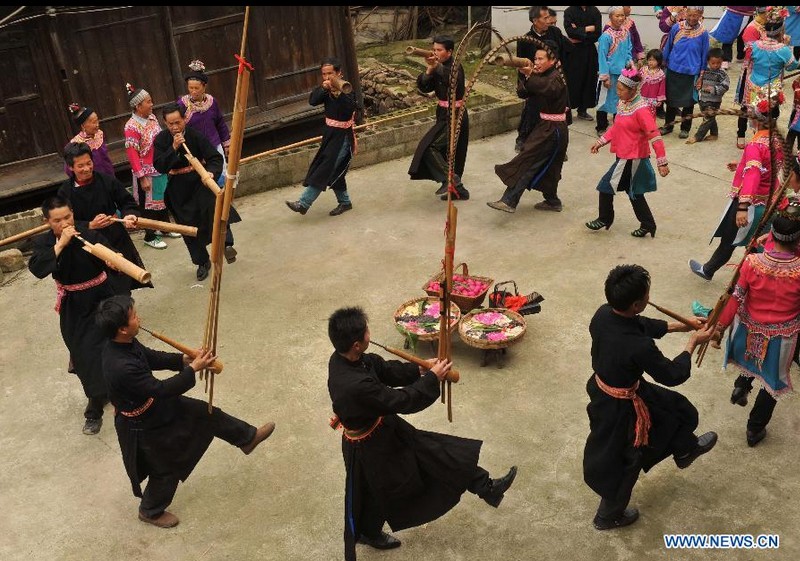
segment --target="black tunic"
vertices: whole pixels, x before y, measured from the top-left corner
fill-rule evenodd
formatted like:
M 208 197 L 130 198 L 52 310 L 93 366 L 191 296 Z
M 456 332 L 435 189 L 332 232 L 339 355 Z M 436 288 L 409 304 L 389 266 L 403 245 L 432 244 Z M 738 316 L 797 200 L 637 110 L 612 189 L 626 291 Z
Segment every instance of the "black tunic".
M 514 188 L 524 182 L 525 188 L 539 190 L 554 198 L 560 177 L 569 139 L 568 127 L 565 121 L 554 121 L 539 119 L 533 130 L 525 140 L 520 153 L 507 163 L 495 166 L 495 172 L 507 187 Z M 563 114 L 568 101 L 566 87 L 555 66 L 543 73 L 531 75 L 524 84 L 527 93 L 541 112 L 551 114 Z
M 355 136 L 352 128 L 339 128 L 326 125 L 324 130 L 320 148 L 311 163 L 303 184 L 324 191 L 330 186 L 334 191 L 343 191 L 347 189 L 346 176 L 352 157 L 355 144 Z M 326 118 L 347 122 L 353 118 L 356 107 L 355 93 L 346 94 L 342 93 L 337 98 L 319 85 L 310 93 L 309 105 L 316 106 L 324 103 L 324 113 Z M 350 142 L 350 153 L 336 166 L 337 159 L 343 145 L 348 138 Z
M 150 473 L 171 474 L 183 481 L 188 477 L 207 449 L 214 437 L 204 422 L 204 417 L 210 417 L 205 411 L 205 403 L 181 395 L 196 385 L 196 374 L 190 366 L 184 366 L 181 353 L 168 353 L 149 349 L 135 339 L 129 344 L 109 340 L 102 352 L 102 366 L 108 386 L 109 398 L 115 408 L 115 424 L 124 463 L 135 496 L 142 497 L 141 483 Z M 152 370 L 172 370 L 180 373 L 164 380 L 153 377 Z M 121 412 L 133 412 L 143 407 L 150 397 L 154 401 L 143 413 L 134 417 L 126 417 Z
M 519 71 L 517 95 L 525 101 L 518 128 L 519 138 L 523 142 L 532 131 L 540 119 L 539 115 L 542 110 L 540 103 L 536 96 L 531 96 L 524 86 L 525 76 Z M 538 34 L 532 27 L 525 35 L 546 43 L 555 53 L 563 67 L 566 63 L 568 53 L 572 48 L 571 44 L 564 37 L 560 29 L 551 25 L 544 34 Z M 535 52 L 539 48 L 538 44 L 526 41 L 517 41 L 517 57 L 526 58 L 533 61 L 535 57 Z
M 100 356 L 106 337 L 94 322 L 94 312 L 101 301 L 115 294 L 111 281 L 107 280 L 98 286 L 79 291 L 67 292 L 62 301 L 59 317 L 62 338 L 70 353 L 76 373 L 80 380 L 87 397 L 100 397 L 106 395 L 106 385 L 103 377 Z M 110 277 L 110 272 L 103 261 L 89 254 L 78 239 L 73 239 L 56 258 L 54 248 L 57 239 L 51 230 L 35 238 L 33 253 L 28 264 L 30 271 L 38 278 L 42 279 L 50 275 L 57 281 L 66 285 L 83 283 L 93 279 L 105 271 Z M 76 223 L 76 229 L 82 237 L 91 243 L 109 244 L 98 232 L 89 229 L 87 223 Z
M 193 170 L 187 173 L 169 176 L 165 196 L 165 203 L 178 223 L 198 227 L 197 241 L 205 245 L 211 242 L 216 197 L 202 182 L 198 174 Z M 190 166 L 186 156 L 185 148 L 181 145 L 176 152 L 172 145 L 173 137 L 169 130 L 161 130 L 154 140 L 154 166 L 159 173 L 165 174 L 171 170 L 185 168 Z M 190 127 L 186 127 L 183 132 L 186 143 L 193 154 L 216 179 L 222 173 L 223 157 L 203 134 Z M 228 224 L 241 221 L 239 214 L 231 206 Z
M 75 220 L 91 222 L 98 214 L 116 215 L 118 210 L 124 216 L 131 215 L 140 216 L 141 212 L 134 198 L 116 178 L 99 172 L 94 171 L 92 183 L 77 187 L 73 178 L 65 180 L 58 190 L 58 194 L 72 203 Z M 142 260 L 123 224 L 115 222 L 102 230 L 102 235 L 110 242 L 110 247 L 141 268 L 145 268 Z M 142 284 L 121 272 L 108 273 L 117 294 L 128 294 L 130 290 L 145 287 L 153 287 L 152 283 Z
M 436 113 L 436 121 L 432 128 L 424 135 L 417 147 L 408 172 L 412 180 L 437 180 L 437 174 L 429 169 L 423 159 L 424 154 L 439 135 L 446 135 L 449 140 L 449 111 L 447 107 L 437 106 Z M 420 91 L 426 93 L 435 92 L 438 101 L 450 101 L 448 96 L 450 76 L 453 69 L 453 62 L 452 57 L 440 64 L 430 76 L 424 71 L 417 77 L 417 86 Z M 454 163 L 454 173 L 462 177 L 464 171 L 469 139 L 469 119 L 467 109 L 464 107 L 464 114 L 456 147 Z M 463 66 L 459 65 L 456 89 L 456 100 L 463 100 L 465 89 L 465 78 Z M 448 160 L 448 155 L 446 151 L 443 155 L 444 161 Z M 443 171 L 447 175 L 446 167 Z
M 345 559 L 355 559 L 354 542 L 363 526 L 375 527 L 375 521 L 360 520 L 357 506 L 366 494 L 378 504 L 383 517 L 395 531 L 423 524 L 440 517 L 457 504 L 474 476 L 482 441 L 418 430 L 397 415 L 422 411 L 438 399 L 440 383 L 431 371 L 420 376 L 418 366 L 397 361 L 386 361 L 376 354 L 365 354 L 356 364 L 335 353 L 330 357 L 328 387 L 334 411 L 346 428 L 363 429 L 372 426 L 379 417 L 383 417 L 382 423 L 369 437 L 354 443 L 342 437 L 342 450 L 347 473 L 345 511 Z
M 605 304 L 598 309 L 590 323 L 592 365 L 594 370 L 606 384 L 616 388 L 630 388 L 639 380 L 638 393 L 648 407 L 652 424 L 649 434 L 649 444 L 641 449 L 642 467 L 646 471 L 673 453 L 670 444 L 678 429 L 693 431 L 698 425 L 698 411 L 683 395 L 646 381 L 642 376 L 646 371 L 656 382 L 669 386 L 677 386 L 690 378 L 691 354 L 685 351 L 672 360 L 667 359 L 656 346 L 652 338 L 660 338 L 667 333 L 667 322 L 638 316 L 629 319 L 615 313 L 609 304 Z M 632 401 L 614 398 L 599 390 L 593 375 L 587 383 L 586 389 L 590 399 L 587 410 L 591 427 L 584 453 L 584 480 L 601 497 L 613 499 L 621 482 L 625 452 L 632 447 L 636 415 Z
M 568 37 L 573 41 L 568 63 L 564 64 L 570 97 L 570 107 L 584 109 L 595 106 L 596 102 L 595 96 L 598 74 L 598 54 L 595 44 L 598 40 L 602 31 L 602 16 L 596 6 L 569 6 L 564 13 L 564 28 Z M 595 30 L 591 32 L 584 31 L 587 26 L 594 26 Z

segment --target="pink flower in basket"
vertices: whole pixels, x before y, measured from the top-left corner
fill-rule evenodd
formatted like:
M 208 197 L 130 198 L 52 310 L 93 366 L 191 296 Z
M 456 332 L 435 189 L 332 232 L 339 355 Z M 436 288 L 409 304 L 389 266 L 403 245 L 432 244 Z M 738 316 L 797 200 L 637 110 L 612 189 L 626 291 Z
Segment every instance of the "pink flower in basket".
M 439 302 L 435 302 L 425 309 L 425 314 L 431 316 L 436 317 L 440 315 L 440 310 L 441 310 Z
M 482 324 L 487 325 L 493 325 L 505 317 L 503 314 L 496 312 L 486 312 L 478 314 L 474 315 L 474 320 Z
M 486 334 L 486 336 L 487 340 L 492 341 L 502 341 L 507 339 L 507 336 L 505 332 L 499 331 L 501 332 L 491 332 Z

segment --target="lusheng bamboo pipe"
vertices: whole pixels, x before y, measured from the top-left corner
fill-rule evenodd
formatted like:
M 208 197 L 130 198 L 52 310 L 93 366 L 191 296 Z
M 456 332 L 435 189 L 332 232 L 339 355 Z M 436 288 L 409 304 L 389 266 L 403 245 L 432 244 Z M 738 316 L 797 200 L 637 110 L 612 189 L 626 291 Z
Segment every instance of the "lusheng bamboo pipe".
M 191 152 L 186 142 L 184 140 L 183 145 L 186 152 L 186 157 L 192 167 L 199 175 L 204 185 L 216 195 L 219 195 L 222 191 L 210 174 Z
M 168 222 L 138 217 L 135 223 L 135 229 L 147 229 L 158 230 L 164 232 L 174 232 L 191 237 L 197 237 L 198 229 L 197 227 L 190 226 Z M 120 218 L 111 218 L 115 222 L 125 223 L 125 220 Z
M 500 66 L 519 68 L 533 66 L 531 61 L 527 58 L 522 58 L 509 55 L 505 54 L 498 54 L 494 60 L 494 64 Z
M 127 275 L 142 284 L 148 284 L 151 279 L 151 274 L 114 251 L 99 243 L 90 243 L 79 235 L 73 236 L 81 241 L 84 245 L 83 249 L 98 258 L 108 263 L 115 269 Z
M 171 346 L 193 359 L 198 356 L 198 351 L 180 343 L 166 336 L 148 329 L 140 325 L 140 329 L 148 333 L 152 336 Z M 217 374 L 223 370 L 223 365 L 221 361 L 215 360 L 213 364 L 208 369 Z
M 698 320 L 692 320 L 678 314 L 656 304 L 649 300 L 648 304 L 652 306 L 659 311 L 665 315 L 677 321 L 682 323 L 687 326 L 693 329 L 697 330 L 699 324 Z
M 434 56 L 436 54 L 431 50 L 426 50 L 422 49 L 412 46 L 407 46 L 404 52 L 408 55 L 418 56 L 422 57 L 427 58 Z
M 334 90 L 339 91 L 345 94 L 349 94 L 353 92 L 353 87 L 351 83 L 337 76 L 334 76 L 329 79 L 331 86 Z
M 0 241 L 0 247 L 14 243 L 28 238 L 45 232 L 51 228 L 48 224 L 44 224 L 39 226 L 8 237 Z
M 395 348 L 385 346 L 373 340 L 370 341 L 370 342 L 390 353 L 412 363 L 430 370 L 430 366 L 427 361 L 414 355 Z M 450 382 L 458 382 L 460 379 L 460 375 L 458 371 L 451 368 L 447 374 L 445 379 Z

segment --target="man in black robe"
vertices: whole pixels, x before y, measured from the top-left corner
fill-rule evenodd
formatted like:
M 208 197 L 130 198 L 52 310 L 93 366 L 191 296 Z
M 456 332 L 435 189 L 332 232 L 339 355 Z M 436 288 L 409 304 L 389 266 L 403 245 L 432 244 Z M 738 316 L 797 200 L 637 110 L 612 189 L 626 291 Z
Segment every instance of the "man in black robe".
M 675 387 L 690 378 L 692 354 L 696 346 L 710 339 L 715 330 L 697 323 L 684 351 L 671 361 L 662 354 L 653 341 L 669 332 L 692 330 L 682 323 L 650 319 L 639 315 L 649 303 L 650 274 L 639 265 L 621 265 L 611 270 L 605 283 L 605 293 L 608 303 L 599 308 L 590 323 L 592 364 L 594 372 L 585 386 L 591 401 L 587 407 L 590 429 L 584 453 L 584 481 L 602 498 L 593 523 L 599 531 L 630 525 L 638 519 L 639 510 L 627 507 L 640 470 L 647 471 L 671 454 L 678 468 L 687 468 L 696 458 L 712 449 L 717 439 L 716 433 L 709 431 L 698 438 L 693 434 L 698 425 L 698 411 L 683 395 L 647 381 L 641 377 L 646 371 L 657 383 Z
M 84 143 L 69 143 L 65 149 L 64 158 L 67 166 L 74 176 L 64 181 L 58 191 L 57 195 L 70 201 L 75 220 L 88 222 L 90 229 L 100 230 L 112 249 L 120 253 L 128 260 L 142 268 L 145 268 L 141 258 L 132 241 L 126 228 L 133 228 L 137 219 L 140 215 L 140 210 L 134 198 L 115 177 L 94 171 L 90 147 Z M 152 288 L 152 283 L 142 284 L 122 272 L 110 272 L 109 276 L 116 294 L 130 294 L 131 290 L 146 286 Z M 113 220 L 120 213 L 125 221 L 124 225 Z
M 109 244 L 97 231 L 91 230 L 86 222 L 76 223 L 69 201 L 60 197 L 51 197 L 45 201 L 42 207 L 42 213 L 51 230 L 35 238 L 33 253 L 28 265 L 31 272 L 40 280 L 51 274 L 57 286 L 56 310 L 59 314 L 60 327 L 63 340 L 71 356 L 73 368 L 81 383 L 88 402 L 85 409 L 83 433 L 89 435 L 98 434 L 102 425 L 103 406 L 108 402 L 106 386 L 102 373 L 100 354 L 105 342 L 105 337 L 95 324 L 93 315 L 98 303 L 115 293 L 110 278 L 111 272 L 103 261 L 93 256 L 83 249 L 83 243 L 73 237 L 77 234 L 91 243 Z
M 456 505 L 466 490 L 476 494 L 493 507 L 498 507 L 516 475 L 516 466 L 500 479 L 490 479 L 489 473 L 477 464 L 482 441 L 418 430 L 397 415 L 422 411 L 438 399 L 440 383 L 450 369 L 450 362 L 431 360 L 429 370 L 399 361 L 386 361 L 376 354 L 364 354 L 371 340 L 366 315 L 360 308 L 342 308 L 329 317 L 328 333 L 336 350 L 330 357 L 328 387 L 335 416 L 330 426 L 343 428 L 342 449 L 346 471 L 345 502 L 345 561 L 355 561 L 355 541 L 380 549 L 389 549 L 400 546 L 400 541 L 382 530 L 385 521 L 395 531 L 427 523 L 443 515 Z
M 598 54 L 595 44 L 598 40 L 602 31 L 602 16 L 596 6 L 568 6 L 564 13 L 564 28 L 572 46 L 568 64 L 565 64 L 565 72 L 569 91 L 570 107 L 577 108 L 577 118 L 590 121 L 594 118 L 588 114 L 587 108 L 595 106 L 596 102 L 595 96 L 598 73 Z
M 435 124 L 420 141 L 413 157 L 408 173 L 412 180 L 432 180 L 442 184 L 435 194 L 447 201 L 448 183 L 448 159 L 450 139 L 450 110 L 459 111 L 464 104 L 465 78 L 463 67 L 454 68 L 452 56 L 454 47 L 454 40 L 446 36 L 436 36 L 433 40 L 433 56 L 426 58 L 427 69 L 417 77 L 417 88 L 424 93 L 435 92 L 438 102 Z M 465 107 L 454 157 L 453 178 L 454 191 L 451 196 L 457 200 L 469 200 L 469 192 L 462 182 L 467 153 L 469 137 L 469 116 Z M 449 108 L 449 87 L 452 71 L 457 71 L 455 103 L 456 107 Z
M 560 64 L 566 64 L 565 58 L 572 47 L 564 37 L 560 29 L 551 24 L 552 20 L 549 7 L 545 6 L 531 6 L 529 10 L 529 19 L 531 23 L 531 29 L 525 34 L 539 42 L 535 43 L 521 40 L 517 42 L 517 57 L 526 58 L 533 61 L 536 52 L 543 42 L 551 48 Z M 519 97 L 525 100 L 518 128 L 518 134 L 515 144 L 515 151 L 520 152 L 525 141 L 539 121 L 540 108 L 536 97 L 531 97 L 523 85 L 527 78 L 521 71 L 518 77 L 519 81 L 517 93 Z M 567 105 L 561 111 L 566 112 Z
M 322 84 L 311 91 L 308 103 L 313 106 L 324 104 L 325 126 L 320 147 L 311 163 L 303 184 L 305 188 L 298 201 L 286 201 L 286 205 L 293 211 L 304 215 L 320 194 L 330 186 L 337 198 L 337 206 L 328 213 L 332 216 L 337 216 L 353 208 L 347 189 L 346 174 L 355 152 L 356 141 L 353 129 L 357 104 L 354 92 L 344 93 L 334 86 L 343 82 L 340 60 L 333 58 L 327 58 L 321 63 Z
M 141 324 L 131 296 L 115 296 L 102 302 L 97 310 L 97 323 L 106 337 L 110 337 L 102 352 L 102 367 L 108 386 L 109 397 L 115 408 L 115 425 L 125 468 L 131 482 L 133 494 L 141 499 L 138 516 L 141 521 L 163 528 L 175 527 L 179 522 L 177 517 L 166 510 L 172 501 L 180 481 L 186 480 L 215 437 L 241 449 L 247 456 L 274 431 L 275 425 L 271 421 L 257 428 L 214 407 L 209 415 L 207 403 L 182 395 L 196 385 L 196 372 L 208 368 L 217 359 L 211 353 L 199 348 L 194 359 L 184 354 L 155 351 L 144 346 L 136 338 Z M 180 373 L 162 380 L 154 377 L 152 370 L 171 370 Z M 148 482 L 143 492 L 140 485 L 146 477 Z
M 513 214 L 525 190 L 541 190 L 544 200 L 534 205 L 534 209 L 560 212 L 563 208 L 557 192 L 569 140 L 569 134 L 564 109 L 568 101 L 568 94 L 563 77 L 547 51 L 540 47 L 535 52 L 532 66 L 520 69 L 527 78 L 521 86 L 540 112 L 537 116 L 537 124 L 524 141 L 521 152 L 507 163 L 495 166 L 495 172 L 507 187 L 501 199 L 487 204 L 492 208 Z
M 203 183 L 186 158 L 185 142 L 191 152 L 216 179 L 222 173 L 223 157 L 203 134 L 190 127 L 186 128 L 185 112 L 177 103 L 171 103 L 164 107 L 162 114 L 168 129 L 160 131 L 154 140 L 154 166 L 158 172 L 169 175 L 165 198 L 166 205 L 178 223 L 198 227 L 198 237 L 183 236 L 193 264 L 198 266 L 196 277 L 199 282 L 207 278 L 210 268 L 210 261 L 206 246 L 211 243 L 216 197 Z M 241 221 L 239 214 L 231 207 L 225 238 L 224 255 L 228 263 L 234 262 L 237 256 L 230 224 Z

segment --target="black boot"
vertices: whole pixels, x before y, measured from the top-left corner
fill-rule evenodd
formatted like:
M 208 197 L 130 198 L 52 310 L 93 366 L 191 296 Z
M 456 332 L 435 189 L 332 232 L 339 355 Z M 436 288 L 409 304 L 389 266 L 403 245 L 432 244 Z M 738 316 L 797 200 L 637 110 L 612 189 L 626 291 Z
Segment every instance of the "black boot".
M 684 469 L 690 466 L 696 458 L 708 452 L 713 448 L 717 441 L 717 433 L 710 431 L 699 437 L 695 448 L 687 454 L 681 457 L 674 457 L 674 460 L 678 468 Z
M 635 508 L 627 508 L 621 515 L 614 519 L 607 519 L 595 516 L 593 523 L 595 529 L 602 531 L 624 527 L 634 523 L 639 517 L 639 511 Z
M 517 466 L 512 466 L 509 471 L 504 477 L 497 479 L 491 479 L 489 483 L 489 487 L 488 491 L 480 496 L 486 503 L 493 507 L 497 508 L 503 499 L 505 491 L 509 489 L 513 482 L 517 474 Z
M 381 531 L 380 535 L 373 537 L 367 536 L 362 534 L 358 539 L 358 543 L 368 545 L 376 549 L 385 550 L 400 547 L 401 541 L 388 533 Z
M 467 200 L 471 197 L 469 191 L 465 188 L 463 184 L 459 183 L 455 188 L 456 194 L 451 195 L 453 200 Z M 447 194 L 445 194 L 439 198 L 445 201 L 447 200 Z

